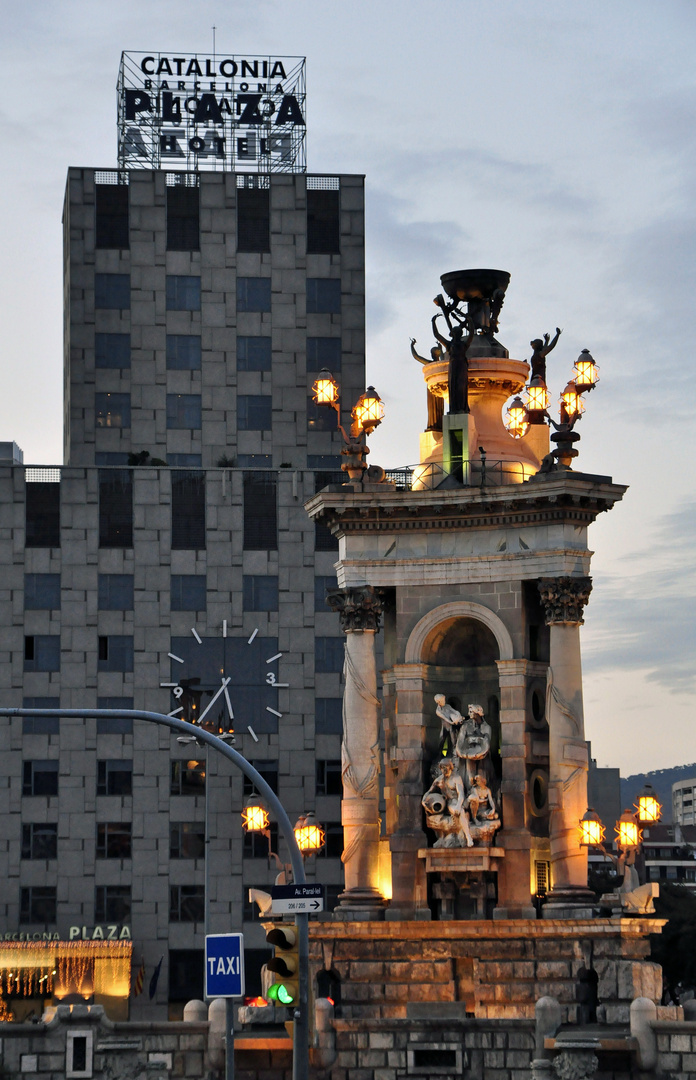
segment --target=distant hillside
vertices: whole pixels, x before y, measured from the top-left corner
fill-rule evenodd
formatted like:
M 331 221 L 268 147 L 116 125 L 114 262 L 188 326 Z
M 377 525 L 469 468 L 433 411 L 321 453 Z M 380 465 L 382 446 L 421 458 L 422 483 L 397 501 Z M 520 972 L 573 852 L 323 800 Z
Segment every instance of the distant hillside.
M 672 813 L 672 807 L 671 788 L 674 783 L 696 777 L 696 762 L 685 765 L 633 775 L 626 778 L 621 777 L 621 799 L 623 808 L 627 808 L 632 806 L 641 787 L 648 782 L 652 785 L 663 808 L 663 822 L 671 821 Z

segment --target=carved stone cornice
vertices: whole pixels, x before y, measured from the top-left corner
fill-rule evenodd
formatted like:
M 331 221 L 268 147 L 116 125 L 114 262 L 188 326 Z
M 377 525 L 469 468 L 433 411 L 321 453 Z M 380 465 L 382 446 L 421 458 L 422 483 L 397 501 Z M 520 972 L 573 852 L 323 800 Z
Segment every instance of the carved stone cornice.
M 592 577 L 559 577 L 539 579 L 538 587 L 545 615 L 545 624 L 569 624 L 578 625 L 584 622 L 582 615 L 584 607 L 587 603 L 592 589 Z
M 383 608 L 381 597 L 383 590 L 377 589 L 369 585 L 365 585 L 341 589 L 333 589 L 327 590 L 327 603 L 339 616 L 343 632 L 360 631 L 370 631 L 377 632 L 380 628 L 380 620 Z

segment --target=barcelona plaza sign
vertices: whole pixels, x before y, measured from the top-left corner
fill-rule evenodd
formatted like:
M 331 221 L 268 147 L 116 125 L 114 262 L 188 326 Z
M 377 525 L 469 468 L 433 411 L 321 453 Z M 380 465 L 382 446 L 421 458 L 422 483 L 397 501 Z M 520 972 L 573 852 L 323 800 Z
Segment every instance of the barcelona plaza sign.
M 305 58 L 122 52 L 118 82 L 118 162 L 121 169 L 152 169 L 221 170 L 239 172 L 304 172 L 306 168 L 306 119 Z

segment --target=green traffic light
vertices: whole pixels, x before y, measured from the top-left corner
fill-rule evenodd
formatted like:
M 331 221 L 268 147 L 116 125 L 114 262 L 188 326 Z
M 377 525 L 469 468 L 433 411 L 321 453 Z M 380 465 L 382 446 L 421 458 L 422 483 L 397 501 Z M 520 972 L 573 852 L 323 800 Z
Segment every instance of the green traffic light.
M 284 1005 L 288 1005 L 292 1003 L 294 999 L 294 995 L 289 990 L 283 982 L 271 985 L 268 990 L 268 997 L 272 1000 L 277 1001 Z

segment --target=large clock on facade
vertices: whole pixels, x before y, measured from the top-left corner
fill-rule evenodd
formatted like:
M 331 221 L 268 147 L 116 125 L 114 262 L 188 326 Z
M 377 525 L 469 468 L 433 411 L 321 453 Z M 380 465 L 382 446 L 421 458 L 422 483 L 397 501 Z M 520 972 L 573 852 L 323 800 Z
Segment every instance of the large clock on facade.
M 248 730 L 256 742 L 259 734 L 275 732 L 282 714 L 278 708 L 278 689 L 289 685 L 279 680 L 279 664 L 283 655 L 278 649 L 277 638 L 261 637 L 256 629 L 249 637 L 229 636 L 225 620 L 218 636 L 204 637 L 193 626 L 189 636 L 173 637 L 168 655 L 171 662 L 171 680 L 159 685 L 171 689 L 174 708 L 168 713 L 202 726 L 215 733 Z

